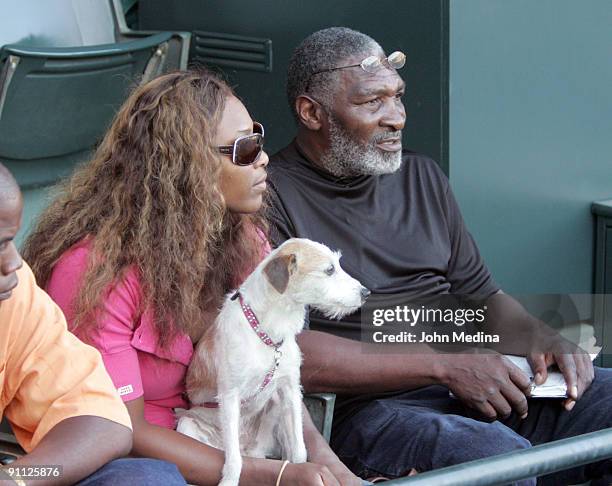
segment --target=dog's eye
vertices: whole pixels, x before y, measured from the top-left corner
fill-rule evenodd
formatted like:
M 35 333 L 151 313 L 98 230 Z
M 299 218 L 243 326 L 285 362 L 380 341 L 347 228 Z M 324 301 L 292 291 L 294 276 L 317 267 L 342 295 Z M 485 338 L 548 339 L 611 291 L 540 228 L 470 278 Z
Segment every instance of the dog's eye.
M 329 276 L 333 275 L 335 271 L 335 266 L 332 264 L 324 270 L 325 274 L 326 274 Z

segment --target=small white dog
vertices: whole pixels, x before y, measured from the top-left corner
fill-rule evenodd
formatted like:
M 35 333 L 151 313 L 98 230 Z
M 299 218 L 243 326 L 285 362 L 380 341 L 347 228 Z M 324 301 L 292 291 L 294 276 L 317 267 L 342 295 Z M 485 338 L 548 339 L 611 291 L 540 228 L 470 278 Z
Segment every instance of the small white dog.
M 215 323 L 200 340 L 187 375 L 187 391 L 194 408 L 179 412 L 178 431 L 225 451 L 222 486 L 238 485 L 242 464 L 241 453 L 251 457 L 282 457 L 294 463 L 301 463 L 307 460 L 302 428 L 302 397 L 300 383 L 301 354 L 294 337 L 302 330 L 307 306 L 312 306 L 334 319 L 354 311 L 361 306 L 370 292 L 339 266 L 340 255 L 321 244 L 305 239 L 290 239 L 266 257 L 235 293 L 229 294 Z

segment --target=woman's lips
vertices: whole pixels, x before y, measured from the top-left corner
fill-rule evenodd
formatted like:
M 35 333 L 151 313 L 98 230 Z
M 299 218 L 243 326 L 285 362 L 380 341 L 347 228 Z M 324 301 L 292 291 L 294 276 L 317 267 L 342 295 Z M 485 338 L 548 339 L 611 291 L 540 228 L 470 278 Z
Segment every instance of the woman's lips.
M 267 188 L 267 182 L 266 184 L 267 176 L 265 176 L 259 180 L 252 186 L 256 189 L 263 191 Z

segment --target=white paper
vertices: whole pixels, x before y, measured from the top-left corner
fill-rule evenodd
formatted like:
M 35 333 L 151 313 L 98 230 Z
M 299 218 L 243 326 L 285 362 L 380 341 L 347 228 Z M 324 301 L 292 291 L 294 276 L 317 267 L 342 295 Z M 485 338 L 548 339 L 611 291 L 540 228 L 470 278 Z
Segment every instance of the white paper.
M 534 380 L 534 374 L 526 358 L 524 357 L 509 355 L 505 355 L 508 359 L 525 373 L 532 383 L 531 388 L 531 398 L 563 398 L 567 397 L 567 386 L 564 377 L 560 371 L 552 370 L 548 369 L 548 376 L 546 381 L 540 385 L 535 385 Z M 590 354 L 592 361 L 597 357 L 599 351 Z

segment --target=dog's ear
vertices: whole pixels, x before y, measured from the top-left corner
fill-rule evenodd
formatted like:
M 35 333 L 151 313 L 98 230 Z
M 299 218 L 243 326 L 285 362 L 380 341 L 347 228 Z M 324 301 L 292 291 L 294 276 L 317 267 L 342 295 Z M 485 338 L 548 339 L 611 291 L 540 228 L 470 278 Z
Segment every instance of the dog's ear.
M 273 259 L 266 264 L 263 271 L 271 285 L 280 293 L 284 293 L 287 287 L 290 275 L 293 274 L 297 267 L 296 258 L 296 254 L 289 254 L 280 256 Z

